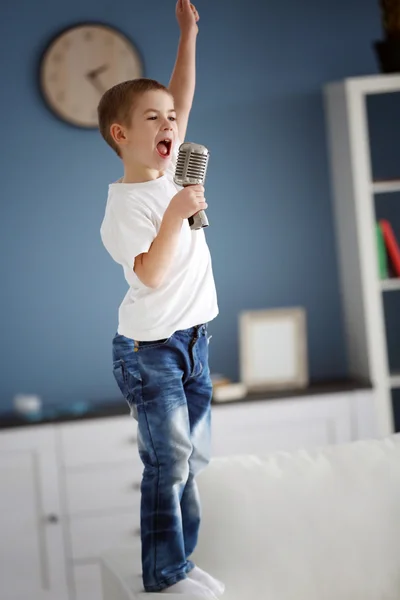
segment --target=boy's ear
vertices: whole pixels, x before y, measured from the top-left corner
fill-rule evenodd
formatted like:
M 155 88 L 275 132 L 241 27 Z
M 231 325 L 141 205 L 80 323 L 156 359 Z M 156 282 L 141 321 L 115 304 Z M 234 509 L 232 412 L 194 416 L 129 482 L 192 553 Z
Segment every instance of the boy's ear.
M 114 123 L 110 128 L 110 134 L 115 143 L 119 145 L 123 145 L 127 142 L 127 138 L 125 128 L 119 124 L 118 123 Z

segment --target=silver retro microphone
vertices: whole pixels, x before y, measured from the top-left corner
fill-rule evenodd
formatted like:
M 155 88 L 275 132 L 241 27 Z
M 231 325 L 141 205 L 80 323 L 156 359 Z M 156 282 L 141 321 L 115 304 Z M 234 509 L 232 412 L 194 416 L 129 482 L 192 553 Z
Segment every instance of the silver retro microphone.
M 192 185 L 204 185 L 210 153 L 206 147 L 202 145 L 190 142 L 187 142 L 180 145 L 177 160 L 174 181 L 177 185 L 184 187 Z M 205 211 L 202 210 L 197 213 L 188 219 L 190 227 L 193 231 L 207 227 L 209 224 Z

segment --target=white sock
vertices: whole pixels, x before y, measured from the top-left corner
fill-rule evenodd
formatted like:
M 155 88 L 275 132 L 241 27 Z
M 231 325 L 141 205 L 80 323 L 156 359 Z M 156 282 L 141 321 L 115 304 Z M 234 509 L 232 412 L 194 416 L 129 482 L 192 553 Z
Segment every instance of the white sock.
M 188 577 L 197 582 L 210 589 L 217 597 L 223 594 L 225 590 L 225 585 L 221 582 L 213 577 L 209 574 L 198 567 L 196 565 L 193 570 L 188 573 Z
M 178 594 L 183 594 L 190 595 L 196 597 L 206 598 L 210 600 L 216 600 L 216 597 L 208 587 L 205 587 L 198 582 L 192 579 L 187 578 L 169 587 L 164 589 L 161 593 Z

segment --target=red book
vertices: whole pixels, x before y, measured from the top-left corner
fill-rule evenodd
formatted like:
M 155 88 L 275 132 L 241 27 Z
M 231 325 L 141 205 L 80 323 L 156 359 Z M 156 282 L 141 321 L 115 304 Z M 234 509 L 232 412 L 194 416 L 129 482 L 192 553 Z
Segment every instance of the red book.
M 400 277 L 400 249 L 391 225 L 388 220 L 381 220 L 380 223 L 384 238 L 388 254 L 394 268 L 397 277 Z

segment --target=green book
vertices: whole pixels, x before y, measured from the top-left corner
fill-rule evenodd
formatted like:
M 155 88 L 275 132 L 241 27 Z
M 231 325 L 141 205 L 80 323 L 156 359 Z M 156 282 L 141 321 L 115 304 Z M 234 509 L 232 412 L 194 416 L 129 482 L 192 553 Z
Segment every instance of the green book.
M 379 223 L 377 223 L 376 226 L 377 243 L 378 255 L 379 273 L 380 279 L 386 279 L 389 277 L 388 272 L 388 265 L 386 248 L 383 233 L 381 227 Z

